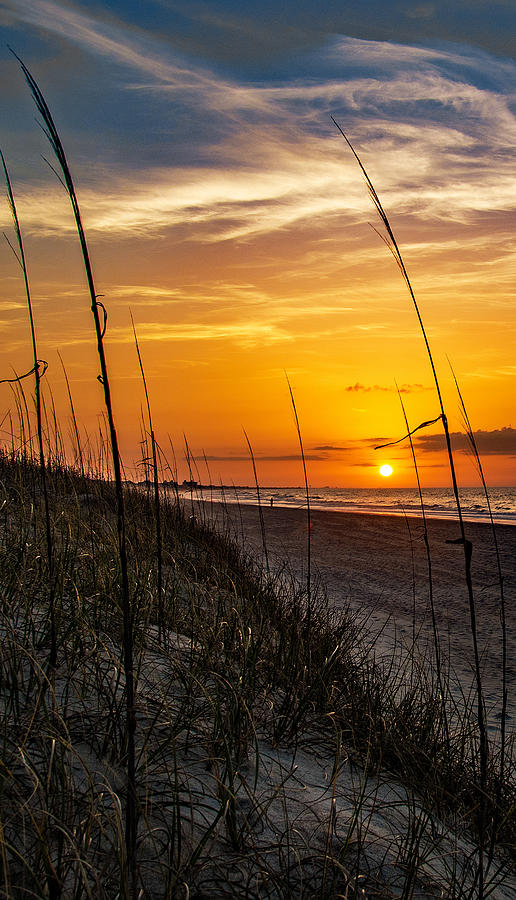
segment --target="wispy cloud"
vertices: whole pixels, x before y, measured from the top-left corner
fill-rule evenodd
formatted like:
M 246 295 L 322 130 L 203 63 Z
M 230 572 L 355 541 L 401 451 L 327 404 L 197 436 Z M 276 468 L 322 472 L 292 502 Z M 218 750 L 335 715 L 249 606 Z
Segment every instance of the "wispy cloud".
M 11 311 L 16 310 L 27 309 L 26 304 L 20 302 L 7 300 L 2 300 L 0 303 L 0 311 Z
M 126 66 L 133 71 L 148 74 L 171 85 L 180 84 L 182 91 L 191 88 L 218 89 L 219 85 L 210 83 L 209 77 L 197 69 L 171 61 L 165 57 L 166 46 L 150 36 L 140 33 L 138 37 L 131 34 L 131 28 L 120 23 L 105 21 L 97 16 L 89 15 L 70 5 L 49 0 L 6 0 L 6 5 L 14 19 L 65 38 L 90 52 L 107 58 Z
M 344 212 L 350 221 L 373 217 L 366 194 L 357 173 L 341 149 L 337 152 L 328 139 L 320 142 L 318 153 L 308 140 L 298 146 L 294 154 L 286 144 L 267 148 L 267 138 L 261 137 L 261 160 L 244 170 L 226 160 L 220 167 L 179 168 L 167 170 L 153 169 L 130 176 L 111 173 L 109 189 L 102 183 L 98 188 L 79 191 L 81 205 L 88 230 L 114 238 L 122 236 L 148 238 L 180 226 L 190 230 L 190 236 L 201 242 L 248 238 L 294 226 L 305 221 L 316 224 Z M 459 222 L 474 212 L 511 209 L 516 185 L 516 166 L 512 160 L 493 172 L 491 162 L 483 159 L 471 168 L 471 159 L 465 157 L 460 167 L 449 165 L 449 161 L 433 159 L 421 133 L 409 142 L 401 140 L 395 153 L 389 152 L 389 159 L 381 158 L 379 180 L 384 184 L 385 205 L 413 215 L 423 214 L 434 218 L 453 217 Z M 48 185 L 17 191 L 25 229 L 42 234 L 72 233 L 73 226 L 66 199 Z M 404 169 L 418 154 L 417 144 L 425 145 L 425 169 L 441 169 L 440 183 L 423 172 L 418 184 L 393 184 L 393 173 Z M 4 228 L 10 222 L 4 210 L 1 215 Z M 247 150 L 243 145 L 240 154 L 245 157 Z M 462 180 L 454 185 L 454 176 Z
M 345 452 L 352 451 L 356 450 L 356 445 L 341 445 L 323 444 L 325 445 L 316 446 L 312 449 L 316 451 L 335 452 Z
M 254 457 L 256 461 L 269 462 L 281 462 L 300 461 L 302 458 L 300 454 L 272 455 L 259 454 L 253 453 Z M 218 455 L 196 456 L 192 458 L 198 461 L 203 461 L 205 458 L 208 462 L 212 461 L 227 462 L 240 462 L 245 461 L 250 462 L 249 453 L 247 456 L 231 455 Z M 305 460 L 310 461 L 324 461 L 326 458 L 322 456 L 311 454 L 305 454 Z
M 187 324 L 163 324 L 152 322 L 138 323 L 138 335 L 141 340 L 162 342 L 205 341 L 233 341 L 244 346 L 252 346 L 262 343 L 266 344 L 292 340 L 292 336 L 275 326 L 260 322 L 235 322 L 224 324 L 191 323 Z M 113 328 L 109 334 L 109 340 L 114 343 L 134 343 L 134 337 L 130 328 Z
M 311 58 L 310 75 L 272 84 L 238 82 L 174 54 L 168 44 L 120 23 L 53 0 L 17 0 L 9 5 L 14 19 L 45 29 L 97 56 L 125 66 L 131 78 L 146 77 L 130 85 L 156 99 L 161 118 L 178 105 L 189 110 L 190 119 L 203 125 L 190 149 L 194 164 L 150 167 L 134 172 L 123 163 L 113 169 L 100 166 L 103 181 L 79 193 L 88 230 L 106 235 L 148 238 L 182 227 L 197 241 L 241 240 L 309 223 L 327 222 L 344 213 L 348 222 L 373 217 L 358 171 L 329 120 L 330 111 L 338 115 L 363 154 L 387 207 L 411 216 L 461 222 L 480 212 L 512 209 L 516 186 L 516 165 L 512 149 L 516 141 L 516 118 L 511 98 L 516 66 L 506 73 L 507 91 L 488 86 L 489 61 L 449 52 L 340 38 Z M 72 230 L 71 216 L 65 211 L 66 199 L 46 186 L 33 185 L 20 196 L 26 228 L 46 234 Z M 484 81 L 476 83 L 475 63 L 486 69 Z M 374 74 L 366 79 L 362 73 L 365 61 Z M 171 126 L 170 147 L 175 146 Z
M 184 292 L 178 289 L 147 285 L 137 285 L 129 284 L 110 287 L 110 299 L 129 301 L 134 304 L 134 302 L 140 300 L 146 304 L 158 305 L 167 304 L 178 300 L 184 302 Z

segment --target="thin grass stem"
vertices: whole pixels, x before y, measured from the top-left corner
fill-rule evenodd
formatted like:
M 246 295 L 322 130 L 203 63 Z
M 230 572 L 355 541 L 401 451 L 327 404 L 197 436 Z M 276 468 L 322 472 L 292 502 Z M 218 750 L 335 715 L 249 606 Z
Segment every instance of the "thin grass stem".
M 132 894 L 136 899 L 137 891 L 136 845 L 137 831 L 137 809 L 134 736 L 136 727 L 134 687 L 133 642 L 133 614 L 129 589 L 126 541 L 126 528 L 120 456 L 112 405 L 109 377 L 103 340 L 106 323 L 105 309 L 99 301 L 95 286 L 88 248 L 74 183 L 62 143 L 49 108 L 37 83 L 21 59 L 14 54 L 20 65 L 42 119 L 45 132 L 58 162 L 71 205 L 78 235 L 90 298 L 101 372 L 98 379 L 102 385 L 109 432 L 117 503 L 117 529 L 122 588 L 123 640 L 123 655 L 125 675 L 127 743 L 127 783 L 125 821 L 125 839 L 127 862 Z M 102 323 L 99 312 L 102 308 L 105 312 Z
M 158 470 L 158 460 L 155 436 L 153 425 L 149 394 L 138 340 L 132 312 L 130 311 L 131 320 L 138 359 L 144 389 L 150 435 L 153 472 L 154 506 L 156 533 L 157 588 L 158 600 L 158 625 L 159 639 L 162 639 L 164 632 L 163 579 L 162 573 L 163 569 L 162 535 L 161 516 Z
M 245 428 L 243 430 L 248 446 L 252 463 L 254 477 L 256 490 L 262 542 L 267 574 L 270 574 L 268 554 L 267 544 L 263 512 L 261 501 L 260 490 L 254 455 L 251 443 Z
M 488 742 L 477 631 L 476 610 L 471 571 L 472 544 L 466 537 L 448 423 L 439 382 L 427 334 L 406 267 L 388 217 L 370 178 L 359 156 L 338 122 L 331 116 L 332 121 L 344 139 L 359 166 L 365 180 L 370 197 L 384 227 L 387 237 L 380 235 L 387 245 L 397 264 L 411 297 L 425 345 L 432 373 L 442 420 L 453 490 L 459 523 L 460 537 L 455 543 L 463 545 L 465 578 L 468 593 L 470 624 L 473 648 L 477 699 L 477 718 L 479 731 L 480 749 L 479 829 L 480 841 L 479 870 L 479 900 L 483 900 L 484 892 L 484 864 L 483 857 L 485 834 L 485 788 L 487 776 L 488 752 Z
M 303 469 L 307 510 L 307 575 L 306 579 L 307 589 L 307 634 L 310 636 L 312 606 L 311 598 L 311 517 L 310 498 L 308 480 L 306 462 L 299 420 L 294 396 L 290 381 L 286 372 L 285 373 L 295 420 L 296 429 L 299 443 Z
M 22 269 L 29 319 L 32 350 L 35 393 L 36 425 L 41 479 L 44 503 L 45 527 L 49 584 L 50 649 L 48 662 L 50 670 L 54 671 L 57 663 L 57 642 L 55 610 L 54 557 L 50 516 L 46 465 L 43 441 L 42 408 L 41 390 L 42 364 L 38 359 L 36 335 L 31 295 L 23 240 L 11 182 L 6 163 L 2 151 L 0 153 L 8 195 L 9 204 L 14 224 L 18 251 L 15 255 Z M 45 364 L 43 372 L 47 369 Z
M 425 507 L 416 455 L 405 407 L 398 385 L 396 384 L 399 399 L 408 434 L 412 458 L 417 484 L 423 527 L 423 537 L 425 545 L 427 565 L 429 592 L 429 601 L 431 614 L 436 670 L 446 738 L 446 743 L 449 744 L 449 729 L 446 708 L 446 701 L 442 673 L 440 643 L 436 615 L 433 591 L 432 564 Z
M 506 757 L 506 727 L 508 696 L 507 673 L 507 631 L 504 580 L 497 534 L 489 492 L 478 447 L 462 393 L 454 370 L 450 360 L 448 360 L 458 395 L 467 435 L 481 481 L 488 511 L 495 552 L 500 593 L 500 614 L 502 637 L 502 699 L 500 737 L 501 742 L 499 788 L 497 795 L 497 807 L 500 801 L 500 794 L 505 775 Z M 495 829 L 493 829 L 490 852 L 490 858 L 493 856 L 495 836 Z

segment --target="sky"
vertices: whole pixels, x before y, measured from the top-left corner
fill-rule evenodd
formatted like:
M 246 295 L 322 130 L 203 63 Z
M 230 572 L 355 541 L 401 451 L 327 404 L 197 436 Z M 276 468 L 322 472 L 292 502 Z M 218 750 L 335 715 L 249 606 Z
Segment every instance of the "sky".
M 52 154 L 13 49 L 35 77 L 54 116 L 74 178 L 91 255 L 97 291 L 108 312 L 105 344 L 122 455 L 127 475 L 142 477 L 143 392 L 131 321 L 132 312 L 146 374 L 157 440 L 180 481 L 191 473 L 201 481 L 252 484 L 253 474 L 244 428 L 251 442 L 261 485 L 300 485 L 304 477 L 287 377 L 293 389 L 311 486 L 385 487 L 378 467 L 387 462 L 394 468 L 388 487 L 413 486 L 415 479 L 408 442 L 374 450 L 406 433 L 401 398 L 411 428 L 440 414 L 432 374 L 413 304 L 388 247 L 358 164 L 331 119 L 337 120 L 357 151 L 385 207 L 413 285 L 438 371 L 462 485 L 479 483 L 468 449 L 450 363 L 457 377 L 491 485 L 515 485 L 516 439 L 515 275 L 516 269 L 516 9 L 513 0 L 428 2 L 268 0 L 261 2 L 142 0 L 76 3 L 65 0 L 3 0 L 0 4 L 0 145 L 8 165 L 25 243 L 40 357 L 48 362 L 45 385 L 48 410 L 54 401 L 65 447 L 70 447 L 71 419 L 63 362 L 84 444 L 97 454 L 104 415 L 92 315 L 69 201 L 52 168 Z M 31 367 L 30 335 L 21 271 L 6 240 L 0 250 L 0 376 L 6 379 Z M 422 482 L 428 486 L 450 484 L 441 427 L 437 423 L 413 435 Z M 17 403 L 9 383 L 0 385 L 1 438 L 8 444 Z M 0 229 L 14 241 L 8 200 L 0 205 Z

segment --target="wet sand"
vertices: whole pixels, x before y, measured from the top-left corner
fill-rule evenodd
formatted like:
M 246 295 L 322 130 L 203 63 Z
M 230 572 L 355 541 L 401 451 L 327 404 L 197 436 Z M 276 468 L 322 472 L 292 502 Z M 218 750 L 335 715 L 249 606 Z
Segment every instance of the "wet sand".
M 349 606 L 359 614 L 367 641 L 378 657 L 392 655 L 393 647 L 411 646 L 415 626 L 420 653 L 431 652 L 433 644 L 429 598 L 428 564 L 421 519 L 382 515 L 313 510 L 311 516 L 311 561 L 313 583 L 320 582 L 326 591 L 331 604 L 338 608 Z M 434 605 L 444 661 L 449 661 L 461 690 L 468 694 L 474 679 L 470 610 L 465 578 L 464 552 L 461 545 L 446 543 L 459 537 L 458 523 L 449 520 L 429 519 L 428 525 Z M 493 730 L 499 727 L 501 700 L 502 657 L 500 586 L 491 525 L 481 523 L 466 523 L 466 535 L 473 545 L 471 568 L 475 600 L 479 649 L 482 659 L 483 681 L 489 721 Z M 274 570 L 286 565 L 301 582 L 306 579 L 307 557 L 307 511 L 263 506 L 263 514 L 269 559 Z M 509 726 L 516 724 L 516 526 L 498 525 L 496 529 L 504 584 L 508 644 Z M 225 527 L 256 556 L 263 556 L 258 506 L 207 504 L 220 527 Z

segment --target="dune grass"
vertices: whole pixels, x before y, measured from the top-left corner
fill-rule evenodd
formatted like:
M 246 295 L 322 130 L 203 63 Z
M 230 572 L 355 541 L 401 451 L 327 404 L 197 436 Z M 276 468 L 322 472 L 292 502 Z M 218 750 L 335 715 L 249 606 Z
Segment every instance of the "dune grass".
M 130 591 L 134 599 L 135 775 L 138 828 L 133 866 L 127 866 L 124 832 L 125 772 L 128 740 L 122 658 L 123 618 L 116 521 L 116 489 L 111 482 L 89 477 L 53 461 L 47 470 L 56 562 L 57 665 L 51 681 L 44 665 L 52 639 L 45 595 L 46 568 L 44 514 L 39 470 L 30 462 L 5 453 L 0 456 L 1 505 L 0 534 L 1 633 L 0 706 L 2 801 L 0 852 L 4 897 L 130 897 L 129 873 L 132 868 L 142 897 L 317 897 L 465 897 L 474 884 L 478 795 L 475 716 L 467 704 L 446 733 L 435 678 L 415 656 L 406 670 L 384 670 L 369 658 L 352 615 L 332 613 L 323 597 L 312 594 L 308 642 L 306 593 L 284 578 L 268 576 L 225 535 L 214 531 L 174 500 L 162 499 L 163 597 L 159 603 L 156 560 L 149 550 L 155 543 L 154 499 L 136 486 L 125 487 Z M 509 879 L 516 853 L 512 757 L 506 748 L 503 786 L 497 752 L 490 759 L 486 797 L 494 849 L 488 884 Z M 92 576 L 89 507 L 94 513 L 95 581 Z M 454 862 L 454 871 L 441 871 L 443 850 Z

